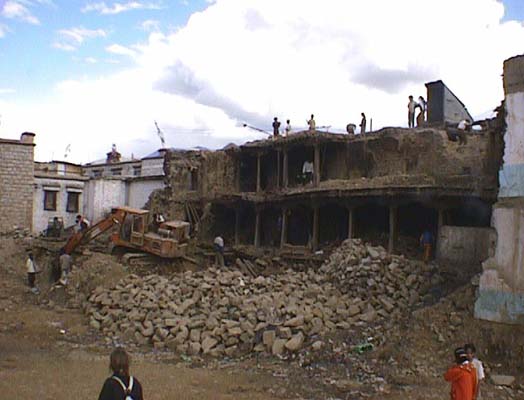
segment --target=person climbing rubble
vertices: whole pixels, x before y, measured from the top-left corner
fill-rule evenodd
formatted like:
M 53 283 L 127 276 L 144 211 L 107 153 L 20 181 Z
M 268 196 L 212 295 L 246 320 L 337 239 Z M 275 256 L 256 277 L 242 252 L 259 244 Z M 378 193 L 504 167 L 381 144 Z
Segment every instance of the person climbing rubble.
M 423 259 L 426 264 L 430 261 L 432 253 L 433 239 L 434 241 L 433 235 L 430 229 L 428 227 L 422 234 L 420 237 L 420 243 L 423 248 Z
M 60 276 L 59 283 L 64 286 L 66 286 L 68 282 L 68 277 L 71 270 L 72 262 L 72 260 L 71 255 L 67 254 L 63 248 L 60 251 L 59 261 L 60 269 Z
M 483 365 L 481 361 L 475 356 L 476 349 L 473 343 L 469 343 L 464 345 L 464 349 L 466 353 L 468 360 L 475 368 L 477 374 L 476 397 L 474 397 L 478 400 L 480 399 L 480 383 L 485 377 Z
M 224 242 L 223 238 L 219 235 L 214 239 L 215 260 L 215 265 L 217 265 L 221 267 L 224 267 L 225 263 L 224 262 Z
M 424 124 L 425 120 L 425 115 L 427 107 L 427 103 L 423 97 L 419 95 L 418 102 L 416 108 L 419 108 L 419 113 L 416 118 L 417 127 L 421 127 Z

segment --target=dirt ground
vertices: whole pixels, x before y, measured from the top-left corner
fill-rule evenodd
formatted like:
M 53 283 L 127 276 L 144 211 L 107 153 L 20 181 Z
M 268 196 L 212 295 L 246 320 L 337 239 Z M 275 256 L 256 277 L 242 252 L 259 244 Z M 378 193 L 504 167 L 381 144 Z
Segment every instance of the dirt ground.
M 234 360 L 221 360 L 181 357 L 166 351 L 158 352 L 150 348 L 129 348 L 133 359 L 132 374 L 142 382 L 146 400 L 188 399 L 378 399 L 449 399 L 449 386 L 442 378 L 453 348 L 467 341 L 475 341 L 489 372 L 515 375 L 518 383 L 512 388 L 499 387 L 486 382 L 483 386 L 483 399 L 524 399 L 523 375 L 524 364 L 524 330 L 477 321 L 472 318 L 472 303 L 474 299 L 474 288 L 466 287 L 452 292 L 436 304 L 414 311 L 402 324 L 385 333 L 389 338 L 385 345 L 363 355 L 349 355 L 343 345 L 356 332 L 343 332 L 329 341 L 328 350 L 315 354 L 306 352 L 290 359 L 277 359 L 270 357 L 250 357 Z M 28 291 L 25 280 L 23 247 L 20 242 L 7 238 L 0 238 L 0 399 L 13 400 L 47 399 L 51 400 L 96 399 L 104 380 L 108 375 L 108 357 L 113 345 L 89 329 L 81 308 L 72 308 L 59 291 L 50 293 L 45 273 L 38 277 L 43 294 L 36 296 Z M 114 275 L 121 276 L 127 271 L 107 255 L 90 255 L 83 257 L 95 260 Z M 91 286 L 107 280 L 101 269 L 77 284 L 81 287 Z M 450 324 L 450 319 L 458 317 L 461 323 Z

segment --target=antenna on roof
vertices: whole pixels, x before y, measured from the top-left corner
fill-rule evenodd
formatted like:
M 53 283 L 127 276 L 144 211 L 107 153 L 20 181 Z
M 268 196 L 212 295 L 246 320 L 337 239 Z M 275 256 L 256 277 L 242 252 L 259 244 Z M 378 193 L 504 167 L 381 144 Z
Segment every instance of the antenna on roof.
M 159 136 L 161 142 L 162 148 L 165 148 L 165 138 L 163 133 L 160 129 L 156 121 L 154 121 L 154 123 L 156 127 L 157 131 L 157 135 Z

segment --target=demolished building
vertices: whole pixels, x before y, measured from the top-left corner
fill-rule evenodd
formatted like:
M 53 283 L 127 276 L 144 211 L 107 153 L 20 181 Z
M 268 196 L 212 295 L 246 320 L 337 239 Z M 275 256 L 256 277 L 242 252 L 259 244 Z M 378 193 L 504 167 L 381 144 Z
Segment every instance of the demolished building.
M 479 297 L 475 305 L 475 317 L 483 319 L 507 323 L 524 323 L 524 55 L 507 59 L 504 64 L 505 120 L 507 127 L 504 134 L 505 145 L 502 169 L 500 171 L 500 189 L 497 201 L 494 206 L 492 223 L 497 233 L 497 244 L 494 256 L 483 263 L 483 273 L 480 279 Z
M 165 159 L 166 189 L 154 197 L 151 205 L 154 210 L 166 213 L 168 217 L 189 220 L 203 240 L 220 233 L 229 245 L 247 246 L 253 249 L 269 248 L 292 253 L 310 253 L 349 237 L 372 237 L 393 251 L 399 234 L 417 237 L 428 226 L 436 232 L 444 225 L 489 229 L 492 204 L 496 201 L 498 189 L 497 177 L 503 146 L 499 123 L 494 120 L 485 122 L 482 129 L 471 133 L 465 146 L 451 140 L 444 127 L 408 129 L 400 128 L 386 128 L 368 134 L 355 136 L 316 132 L 301 132 L 274 140 L 260 140 L 216 151 L 188 152 L 168 152 Z M 471 254 L 472 261 L 480 261 L 488 256 L 489 243 L 481 243 L 485 254 Z

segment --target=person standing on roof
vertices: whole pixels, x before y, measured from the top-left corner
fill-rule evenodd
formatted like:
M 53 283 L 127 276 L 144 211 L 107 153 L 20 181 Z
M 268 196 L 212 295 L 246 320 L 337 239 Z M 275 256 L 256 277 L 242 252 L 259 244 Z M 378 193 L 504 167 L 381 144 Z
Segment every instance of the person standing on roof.
M 366 131 L 366 126 L 367 122 L 365 114 L 362 111 L 361 115 L 362 119 L 361 118 L 360 130 L 360 134 L 364 134 Z
M 286 138 L 288 136 L 292 133 L 292 128 L 290 124 L 290 120 L 289 119 L 286 121 L 285 134 Z
M 279 129 L 281 124 L 278 120 L 277 117 L 274 117 L 274 121 L 272 125 L 273 127 L 273 132 L 274 138 L 277 138 L 279 135 Z
M 417 107 L 417 103 L 414 100 L 412 95 L 408 96 L 409 101 L 407 106 L 408 108 L 408 125 L 409 129 L 414 127 L 415 115 L 415 108 Z
M 420 111 L 416 119 L 417 123 L 417 127 L 419 127 L 423 125 L 425 121 L 425 115 L 427 107 L 427 103 L 426 102 L 422 96 L 419 96 L 417 106 L 418 107 Z
M 310 132 L 315 132 L 316 128 L 316 123 L 314 119 L 314 115 L 312 114 L 311 113 L 311 117 L 307 122 L 309 129 Z

